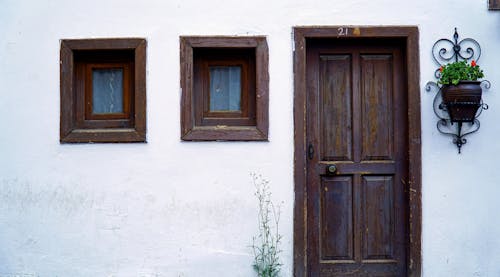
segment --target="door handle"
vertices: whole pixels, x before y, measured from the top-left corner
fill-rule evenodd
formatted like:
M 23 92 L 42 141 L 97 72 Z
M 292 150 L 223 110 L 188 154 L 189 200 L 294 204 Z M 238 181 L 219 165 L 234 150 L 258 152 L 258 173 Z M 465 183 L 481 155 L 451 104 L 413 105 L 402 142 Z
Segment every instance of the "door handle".
M 337 167 L 334 165 L 328 165 L 326 168 L 327 174 L 330 174 L 331 175 L 336 173 L 337 171 Z

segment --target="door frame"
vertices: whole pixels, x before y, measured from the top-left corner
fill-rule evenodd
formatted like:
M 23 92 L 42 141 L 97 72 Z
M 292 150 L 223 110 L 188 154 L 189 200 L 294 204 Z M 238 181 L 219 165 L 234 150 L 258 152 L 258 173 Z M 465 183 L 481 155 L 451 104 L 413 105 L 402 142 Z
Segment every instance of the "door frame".
M 306 276 L 307 270 L 307 198 L 306 179 L 307 175 L 306 140 L 306 96 L 307 90 L 306 85 L 306 39 L 311 38 L 332 38 L 352 40 L 359 38 L 400 38 L 405 40 L 406 44 L 405 62 L 407 79 L 408 107 L 407 111 L 408 129 L 408 175 L 406 195 L 408 203 L 407 216 L 408 220 L 407 225 L 408 229 L 407 270 L 408 276 L 421 276 L 421 134 L 420 99 L 419 37 L 418 27 L 413 26 L 300 26 L 293 28 L 294 46 L 294 178 L 295 194 L 294 217 L 294 277 Z

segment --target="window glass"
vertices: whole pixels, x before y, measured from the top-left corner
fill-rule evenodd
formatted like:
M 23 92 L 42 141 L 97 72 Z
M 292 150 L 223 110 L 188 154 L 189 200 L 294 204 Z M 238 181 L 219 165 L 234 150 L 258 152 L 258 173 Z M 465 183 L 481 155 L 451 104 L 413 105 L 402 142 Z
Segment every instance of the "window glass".
M 489 9 L 492 10 L 500 10 L 500 0 L 489 0 Z
M 237 66 L 212 66 L 209 68 L 210 80 L 210 111 L 241 111 L 241 67 Z
M 123 113 L 123 69 L 92 69 L 92 111 L 94 114 Z

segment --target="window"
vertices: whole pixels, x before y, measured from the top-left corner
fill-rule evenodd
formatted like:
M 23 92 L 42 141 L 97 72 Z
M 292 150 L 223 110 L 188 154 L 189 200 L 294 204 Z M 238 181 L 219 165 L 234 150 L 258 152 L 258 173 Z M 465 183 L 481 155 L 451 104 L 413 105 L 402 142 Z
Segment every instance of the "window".
M 64 143 L 85 142 L 144 142 L 146 130 L 145 107 L 146 109 L 145 68 L 146 40 L 142 39 L 84 39 L 80 40 L 61 40 L 61 114 L 60 141 Z
M 265 37 L 181 37 L 181 84 L 182 90 L 181 113 L 181 139 L 186 140 L 267 140 L 268 136 L 268 52 Z
M 489 9 L 492 10 L 500 10 L 500 0 L 489 0 Z

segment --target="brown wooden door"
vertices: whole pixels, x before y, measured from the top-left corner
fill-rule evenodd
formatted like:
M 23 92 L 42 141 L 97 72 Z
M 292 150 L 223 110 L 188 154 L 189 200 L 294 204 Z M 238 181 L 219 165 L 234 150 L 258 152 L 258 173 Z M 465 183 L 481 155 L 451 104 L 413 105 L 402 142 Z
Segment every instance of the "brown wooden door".
M 307 100 L 306 111 L 306 141 L 308 150 L 307 169 L 307 276 L 406 276 L 406 254 L 407 230 L 405 186 L 408 170 L 407 151 L 406 76 L 404 62 L 404 43 L 388 39 L 316 40 L 312 39 L 307 42 L 306 61 Z

